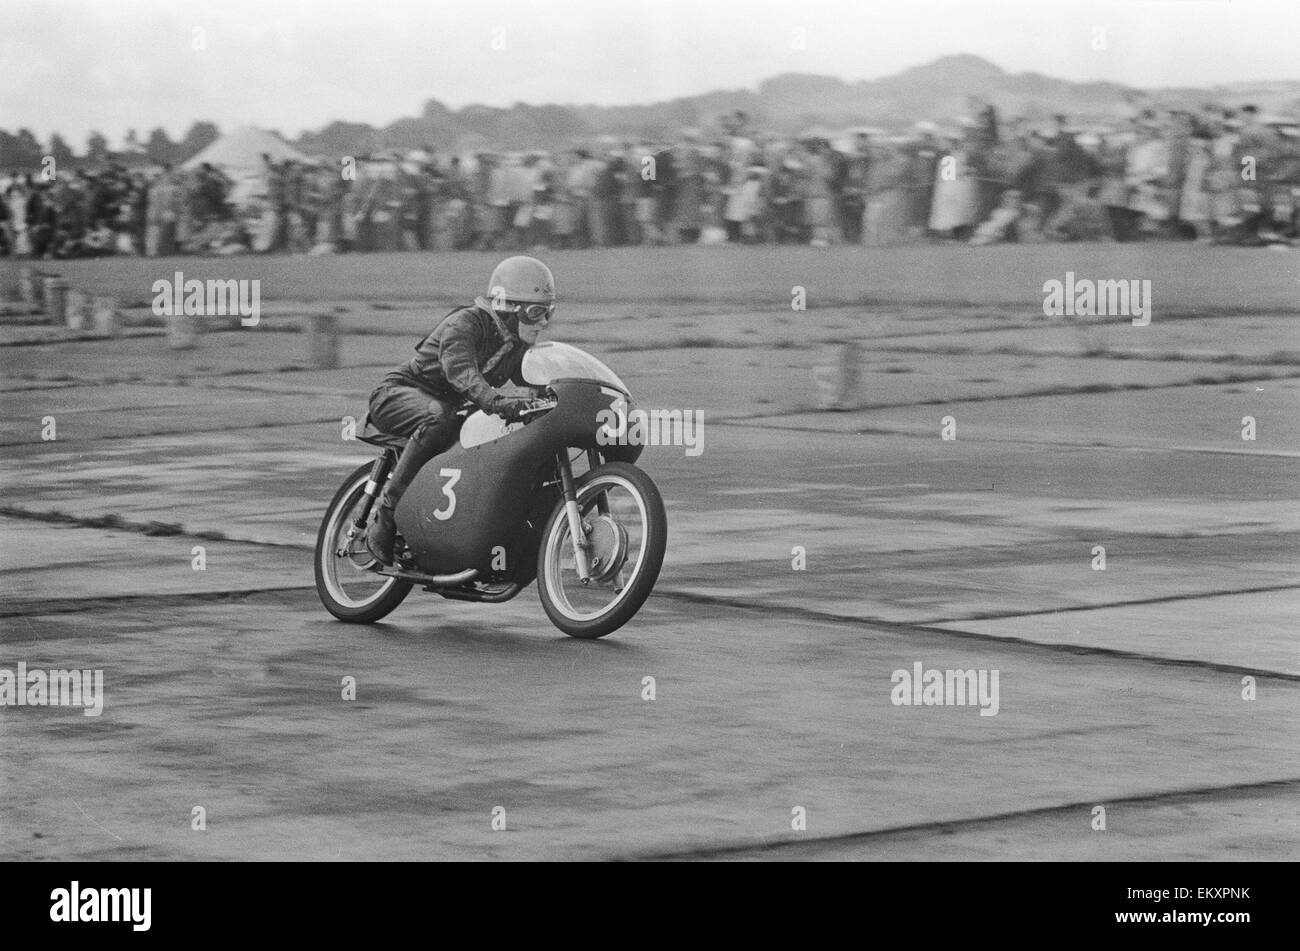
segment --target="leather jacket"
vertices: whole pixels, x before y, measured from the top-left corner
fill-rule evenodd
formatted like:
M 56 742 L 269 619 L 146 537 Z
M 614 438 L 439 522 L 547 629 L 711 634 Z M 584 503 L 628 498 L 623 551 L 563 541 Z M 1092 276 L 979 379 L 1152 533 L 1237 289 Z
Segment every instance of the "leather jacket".
M 523 386 L 521 371 L 522 358 L 527 347 L 492 309 L 484 298 L 478 297 L 472 305 L 458 308 L 446 316 L 433 331 L 416 346 L 416 356 L 385 376 L 385 382 L 414 387 L 435 397 L 455 401 L 468 399 L 486 412 L 492 412 L 494 402 L 503 395 L 495 388 L 509 381 Z

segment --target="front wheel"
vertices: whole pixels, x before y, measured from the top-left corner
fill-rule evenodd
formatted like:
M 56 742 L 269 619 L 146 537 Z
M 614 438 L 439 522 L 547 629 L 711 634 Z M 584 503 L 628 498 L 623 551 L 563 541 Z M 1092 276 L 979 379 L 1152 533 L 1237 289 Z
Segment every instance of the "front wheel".
M 363 504 L 365 486 L 370 477 L 371 465 L 362 466 L 349 476 L 332 499 L 318 534 L 315 555 L 315 577 L 318 596 L 327 610 L 336 618 L 350 623 L 372 623 L 386 616 L 400 604 L 411 590 L 412 585 L 374 572 L 375 559 L 365 547 L 364 532 L 357 531 L 349 540 L 348 533 Z
M 544 609 L 555 626 L 570 636 L 587 639 L 599 638 L 618 629 L 635 615 L 650 593 L 658 577 L 666 547 L 667 520 L 659 490 L 647 474 L 628 462 L 609 462 L 582 475 L 574 484 L 582 523 L 590 547 L 591 577 L 586 585 L 579 580 L 570 526 L 563 502 L 556 506 L 545 528 L 538 554 L 538 592 Z

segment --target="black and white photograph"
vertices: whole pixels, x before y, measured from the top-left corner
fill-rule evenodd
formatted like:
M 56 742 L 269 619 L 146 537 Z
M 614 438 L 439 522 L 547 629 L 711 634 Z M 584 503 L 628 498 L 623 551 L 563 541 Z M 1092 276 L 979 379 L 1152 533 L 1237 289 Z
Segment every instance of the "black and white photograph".
M 149 931 L 149 889 L 110 894 L 123 863 L 147 878 L 150 863 L 1168 863 L 1088 903 L 1115 932 L 1148 921 L 1244 937 L 1255 897 L 1245 877 L 1172 873 L 1177 864 L 1295 862 L 1300 840 L 1300 5 L 1288 0 L 708 0 L 0 0 L 0 859 L 16 863 L 86 863 L 24 916 Z

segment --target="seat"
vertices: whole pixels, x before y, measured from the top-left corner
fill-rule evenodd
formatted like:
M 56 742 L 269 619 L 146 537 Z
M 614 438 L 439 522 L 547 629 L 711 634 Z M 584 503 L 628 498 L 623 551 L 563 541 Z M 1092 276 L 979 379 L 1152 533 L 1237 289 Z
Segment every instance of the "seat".
M 399 436 L 380 432 L 375 432 L 368 435 L 362 434 L 356 436 L 357 440 L 381 448 L 393 449 L 399 452 L 404 449 L 410 437 Z

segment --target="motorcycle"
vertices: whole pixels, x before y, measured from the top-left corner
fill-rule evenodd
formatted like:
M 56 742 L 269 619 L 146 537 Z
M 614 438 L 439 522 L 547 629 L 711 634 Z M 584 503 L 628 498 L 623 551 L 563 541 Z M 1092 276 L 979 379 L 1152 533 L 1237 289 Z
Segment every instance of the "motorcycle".
M 415 586 L 449 599 L 490 603 L 508 602 L 535 579 L 543 609 L 555 627 L 575 638 L 599 638 L 619 629 L 637 613 L 655 585 L 666 548 L 667 522 L 661 495 L 651 478 L 635 464 L 643 448 L 619 438 L 627 429 L 610 425 L 611 418 L 625 422 L 634 409 L 629 389 L 604 363 L 577 347 L 548 341 L 527 350 L 521 370 L 535 402 L 518 423 L 464 407 L 458 441 L 415 476 L 393 512 L 399 533 L 393 566 L 385 567 L 369 553 L 364 540 L 372 508 L 407 439 L 383 434 L 356 437 L 382 450 L 376 459 L 349 474 L 330 502 L 319 531 L 315 551 L 316 590 L 327 611 L 344 622 L 373 624 L 396 609 Z

